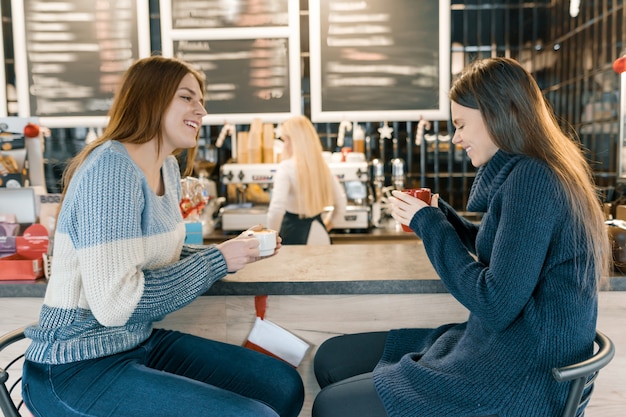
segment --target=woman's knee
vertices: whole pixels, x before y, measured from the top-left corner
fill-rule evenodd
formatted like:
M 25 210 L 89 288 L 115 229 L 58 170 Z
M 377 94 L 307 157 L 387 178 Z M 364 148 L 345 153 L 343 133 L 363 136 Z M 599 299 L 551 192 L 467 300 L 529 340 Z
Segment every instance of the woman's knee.
M 382 403 L 375 389 L 371 373 L 359 375 L 330 385 L 322 389 L 318 394 L 314 401 L 312 412 L 312 417 L 361 417 L 365 416 L 376 417 L 385 417 L 387 416 Z
M 320 345 L 316 353 L 313 366 L 316 379 L 321 388 L 346 378 L 372 371 L 382 356 L 387 335 L 387 331 L 380 331 L 336 336 L 327 340 Z
M 273 405 L 281 417 L 298 417 L 303 404 L 305 393 L 303 381 L 296 369 L 285 363 L 281 363 L 271 375 L 271 383 L 275 391 L 276 395 Z

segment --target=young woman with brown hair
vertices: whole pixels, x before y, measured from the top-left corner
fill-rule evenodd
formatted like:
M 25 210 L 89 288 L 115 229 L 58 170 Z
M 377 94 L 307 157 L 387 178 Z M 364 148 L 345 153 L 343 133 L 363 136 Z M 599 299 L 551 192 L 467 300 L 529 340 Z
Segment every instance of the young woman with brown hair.
M 396 190 L 392 199 L 393 217 L 420 236 L 430 260 L 449 293 L 469 310 L 468 321 L 432 329 L 404 329 L 329 338 L 318 350 L 315 360 L 315 373 L 323 389 L 314 402 L 313 417 L 389 416 L 402 417 L 557 416 L 563 409 L 569 386 L 555 382 L 550 369 L 581 361 L 592 356 L 597 317 L 598 287 L 608 272 L 610 253 L 604 217 L 589 166 L 578 143 L 563 133 L 533 77 L 516 61 L 505 58 L 489 58 L 472 63 L 453 84 L 450 92 L 452 121 L 456 129 L 452 143 L 463 148 L 478 171 L 468 198 L 467 211 L 485 213 L 478 225 L 464 219 L 436 195 L 430 205 Z
M 174 331 L 154 328 L 153 324 L 203 295 L 215 282 L 259 258 L 258 240 L 242 235 L 217 245 L 197 246 L 184 244 L 185 228 L 179 206 L 181 198 L 180 169 L 174 154 L 185 148 L 192 159 L 205 111 L 204 104 L 204 76 L 181 60 L 156 56 L 136 61 L 127 71 L 110 111 L 110 121 L 102 136 L 84 148 L 69 165 L 64 177 L 64 196 L 57 223 L 51 274 L 38 324 L 28 328 L 25 334 L 33 341 L 26 352 L 22 387 L 25 404 L 34 416 L 202 416 L 297 417 L 302 406 L 304 394 L 301 378 L 291 365 L 245 348 Z

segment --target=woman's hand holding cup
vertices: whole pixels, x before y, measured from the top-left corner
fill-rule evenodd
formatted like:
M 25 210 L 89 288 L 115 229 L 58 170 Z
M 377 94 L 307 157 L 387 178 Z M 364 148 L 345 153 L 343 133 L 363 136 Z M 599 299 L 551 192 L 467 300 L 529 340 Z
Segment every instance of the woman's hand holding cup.
M 277 251 L 280 246 L 281 239 L 278 235 L 276 231 L 271 229 L 262 229 L 260 230 L 254 230 L 253 235 L 259 242 L 259 256 L 262 257 L 273 256 Z
M 392 191 L 392 195 L 389 199 L 392 209 L 392 217 L 402 225 L 402 229 L 406 232 L 413 232 L 408 226 L 414 215 L 420 210 L 425 207 L 431 206 L 438 207 L 438 195 L 431 195 L 430 189 L 426 188 L 419 188 L 415 189 L 397 190 Z
M 247 237 L 253 237 L 259 241 L 259 257 L 263 258 L 269 256 L 275 255 L 281 247 L 282 238 L 278 234 L 276 231 L 265 227 L 261 224 L 252 227 L 243 232 L 238 238 Z
M 267 229 L 262 225 L 255 225 L 234 238 L 217 245 L 217 247 L 222 253 L 226 261 L 228 272 L 235 272 L 241 269 L 247 264 L 276 254 L 280 248 L 282 240 L 275 230 Z

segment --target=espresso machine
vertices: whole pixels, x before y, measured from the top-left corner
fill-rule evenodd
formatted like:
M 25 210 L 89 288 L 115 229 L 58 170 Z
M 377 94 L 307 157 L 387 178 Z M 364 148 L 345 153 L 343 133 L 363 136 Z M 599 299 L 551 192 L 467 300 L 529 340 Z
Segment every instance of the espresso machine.
M 369 229 L 370 225 L 370 204 L 371 196 L 369 192 L 369 166 L 367 162 L 363 161 L 357 162 L 332 162 L 328 163 L 331 173 L 336 176 L 344 188 L 347 199 L 347 204 L 346 211 L 343 218 L 336 220 L 333 224 L 333 231 L 365 231 Z
M 400 158 L 394 158 L 389 161 L 391 172 L 391 185 L 387 186 L 385 184 L 384 163 L 378 159 L 373 159 L 370 163 L 370 169 L 372 177 L 373 196 L 371 218 L 371 223 L 374 228 L 396 229 L 398 225 L 396 221 L 392 218 L 390 200 L 392 190 L 403 190 L 406 186 L 406 177 L 404 160 Z
M 221 226 L 223 231 L 243 231 L 255 225 L 266 223 L 270 192 L 277 166 L 273 163 L 228 163 L 221 166 L 220 181 L 223 186 L 227 188 L 228 204 L 220 209 Z
M 235 191 L 229 193 L 228 204 L 220 209 L 221 224 L 224 231 L 242 231 L 257 224 L 265 224 L 267 219 L 267 213 L 271 191 L 277 164 L 268 163 L 250 164 L 229 163 L 222 165 L 220 172 L 220 181 L 222 185 Z M 333 223 L 333 230 L 342 232 L 351 231 L 364 231 L 370 228 L 370 203 L 368 162 L 328 162 L 332 174 L 336 176 L 344 188 L 348 202 L 344 216 Z M 257 196 L 251 201 L 251 187 L 257 190 Z M 265 195 L 259 198 L 258 190 L 262 190 Z

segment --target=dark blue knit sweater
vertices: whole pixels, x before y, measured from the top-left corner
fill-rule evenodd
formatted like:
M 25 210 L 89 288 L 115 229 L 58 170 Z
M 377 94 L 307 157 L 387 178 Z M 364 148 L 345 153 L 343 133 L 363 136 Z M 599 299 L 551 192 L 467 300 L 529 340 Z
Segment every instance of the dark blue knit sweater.
M 409 224 L 422 239 L 431 262 L 450 293 L 470 311 L 468 322 L 443 326 L 437 329 L 401 329 L 390 332 L 383 357 L 374 372 L 375 385 L 390 417 L 469 417 L 496 414 L 500 417 L 553 417 L 560 414 L 565 401 L 567 385 L 553 380 L 550 370 L 591 356 L 597 316 L 597 298 L 595 288 L 584 290 L 580 282 L 584 266 L 585 244 L 573 234 L 571 213 L 555 175 L 545 164 L 531 158 L 499 152 L 486 164 L 479 169 L 470 194 L 467 210 L 485 214 L 479 227 L 459 217 L 450 206 L 441 201 L 440 209 L 428 208 L 418 211 Z

